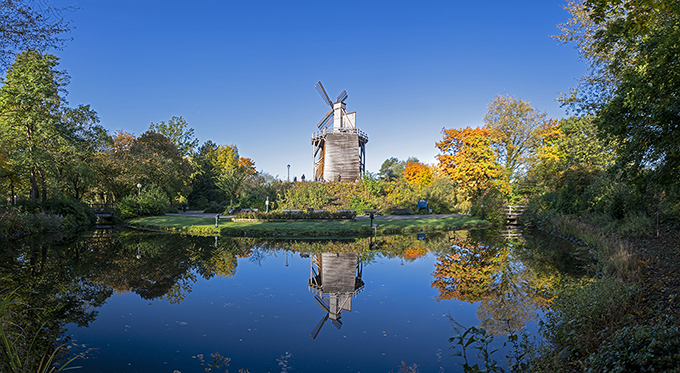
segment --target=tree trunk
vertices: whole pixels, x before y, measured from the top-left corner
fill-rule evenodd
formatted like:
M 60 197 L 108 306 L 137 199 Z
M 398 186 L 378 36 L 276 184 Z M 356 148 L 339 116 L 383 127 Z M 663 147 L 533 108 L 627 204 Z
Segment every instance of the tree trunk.
M 10 200 L 10 204 L 12 205 L 16 205 L 16 200 L 14 186 L 13 180 L 10 176 L 10 193 L 11 191 Z
M 30 170 L 30 177 L 31 189 L 30 198 L 33 200 L 37 199 L 38 190 L 35 172 L 35 167 L 31 167 Z
M 47 198 L 47 193 L 45 179 L 44 172 L 40 169 L 38 169 L 38 175 L 39 173 L 42 189 L 42 201 L 45 202 Z

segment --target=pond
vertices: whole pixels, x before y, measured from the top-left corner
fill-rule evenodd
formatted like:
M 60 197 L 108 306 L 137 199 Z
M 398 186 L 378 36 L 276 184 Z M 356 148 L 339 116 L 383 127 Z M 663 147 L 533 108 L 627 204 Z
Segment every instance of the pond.
M 575 276 L 586 267 L 567 241 L 532 236 L 507 240 L 497 232 L 476 230 L 332 241 L 271 241 L 124 231 L 98 230 L 77 238 L 42 238 L 9 243 L 2 252 L 2 289 L 16 289 L 23 303 L 32 307 L 24 313 L 25 324 L 46 322 L 49 339 L 69 348 L 60 358 L 83 354 L 69 365 L 83 372 L 201 372 L 212 360 L 210 355 L 216 352 L 231 359 L 229 371 L 246 368 L 253 372 L 398 372 L 403 362 L 425 372 L 460 372 L 462 358 L 451 356 L 455 322 L 463 327 L 480 326 L 497 336 L 492 347 L 501 348 L 506 334 L 524 328 L 535 335 L 538 317 L 546 310 L 552 286 L 563 276 Z M 494 355 L 502 364 L 507 348 Z M 55 348 L 48 344 L 43 351 Z

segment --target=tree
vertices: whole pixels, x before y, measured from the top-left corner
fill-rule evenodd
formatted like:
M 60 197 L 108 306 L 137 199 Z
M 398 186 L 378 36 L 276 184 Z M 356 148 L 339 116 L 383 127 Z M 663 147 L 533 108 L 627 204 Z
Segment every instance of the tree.
M 436 288 L 439 292 L 437 300 L 455 299 L 471 303 L 493 297 L 493 289 L 494 277 L 508 259 L 508 250 L 504 248 L 498 248 L 483 244 L 479 241 L 472 239 L 472 235 L 463 239 L 457 236 L 453 248 L 453 253 L 438 257 L 433 275 L 432 287 Z
M 616 166 L 624 179 L 632 180 L 643 189 L 650 183 L 655 183 L 669 187 L 676 187 L 680 176 L 680 93 L 680 76 L 676 61 L 680 61 L 680 26 L 680 2 L 675 2 L 674 12 L 669 12 L 658 18 L 656 23 L 649 25 L 649 31 L 636 45 L 636 64 L 614 69 L 620 81 L 613 93 L 612 99 L 600 107 L 596 122 L 601 131 L 620 141 Z
M 199 145 L 199 140 L 194 138 L 194 129 L 188 127 L 188 123 L 180 116 L 180 117 L 173 116 L 166 124 L 163 120 L 159 123 L 150 123 L 149 130 L 162 134 L 169 139 L 177 147 L 179 151 L 185 158 L 193 155 L 195 148 Z
M 56 185 L 61 195 L 74 199 L 80 200 L 94 189 L 97 182 L 98 166 L 96 151 L 103 151 L 112 140 L 104 128 L 98 125 L 99 119 L 96 112 L 87 105 L 81 105 L 77 108 L 65 108 L 61 114 L 61 119 L 64 129 L 63 136 L 58 139 L 56 151 L 52 156 L 54 163 L 54 169 L 56 180 Z
M 408 183 L 426 186 L 430 185 L 434 179 L 434 174 L 432 170 L 428 165 L 418 162 L 408 162 L 404 170 L 404 177 Z
M 531 171 L 531 175 L 540 179 L 546 180 L 561 176 L 564 171 L 571 168 L 578 169 L 603 171 L 612 165 L 614 158 L 615 144 L 602 138 L 598 134 L 598 129 L 592 116 L 572 117 L 563 119 L 556 123 L 552 121 L 547 123 L 542 130 L 542 142 L 537 148 Z
M 62 9 L 46 6 L 47 1 L 19 0 L 0 0 L 0 66 L 7 67 L 18 51 L 28 50 L 45 51 L 51 48 L 58 48 L 62 46 L 65 40 L 61 35 L 70 31 L 70 23 L 59 17 Z
M 420 161 L 414 157 L 410 157 L 405 161 L 400 161 L 398 158 L 392 157 L 383 162 L 379 171 L 378 176 L 381 179 L 387 181 L 392 181 L 397 180 L 403 177 L 405 168 L 408 162 L 417 163 Z
M 484 118 L 485 128 L 489 130 L 491 145 L 495 152 L 497 160 L 506 170 L 509 180 L 515 180 L 526 172 L 536 147 L 540 140 L 540 130 L 545 121 L 547 113 L 539 112 L 531 107 L 529 102 L 506 95 L 499 95 L 487 105 L 488 111 Z
M 145 185 L 155 184 L 163 189 L 169 202 L 181 195 L 186 196 L 190 190 L 190 177 L 193 169 L 190 164 L 180 153 L 175 145 L 166 137 L 156 132 L 148 131 L 139 136 L 129 149 L 131 164 L 128 165 L 130 174 L 135 181 L 133 185 L 139 182 Z
M 97 173 L 97 183 L 93 190 L 101 201 L 118 201 L 134 191 L 136 182 L 135 180 L 131 180 L 131 172 L 130 168 L 133 163 L 130 153 L 130 149 L 136 140 L 134 134 L 126 132 L 122 130 L 118 130 L 111 137 L 111 141 L 107 143 L 104 149 L 95 153 L 93 163 Z
M 232 200 L 238 197 L 247 179 L 257 175 L 254 165 L 254 161 L 248 158 L 239 158 L 235 167 L 230 166 L 221 168 L 217 174 L 215 181 L 216 186 L 223 192 L 226 198 Z M 239 156 L 237 152 L 235 156 Z
M 194 167 L 194 173 L 192 176 L 192 190 L 188 197 L 190 205 L 200 208 L 205 208 L 205 205 L 211 201 L 221 202 L 224 198 L 215 184 L 216 171 L 211 160 L 218 145 L 209 140 L 199 148 L 196 154 L 192 159 Z
M 498 163 L 490 146 L 489 130 L 481 128 L 472 129 L 468 127 L 464 129 L 442 129 L 443 140 L 435 144 L 442 154 L 437 155 L 440 169 L 449 177 L 458 183 L 472 197 L 478 196 L 489 189 L 496 189 L 504 193 L 509 193 L 509 186 L 506 173 Z
M 590 75 L 563 101 L 580 110 L 595 114 L 595 122 L 602 136 L 613 136 L 620 144 L 617 153 L 616 165 L 624 179 L 636 182 L 639 187 L 644 188 L 652 181 L 672 188 L 680 175 L 680 141 L 677 136 L 679 117 L 677 109 L 679 101 L 680 81 L 675 66 L 680 57 L 680 49 L 676 43 L 680 34 L 678 27 L 680 20 L 680 1 L 676 0 L 588 0 L 581 3 L 569 3 L 573 17 L 564 27 L 564 33 L 560 38 L 565 42 L 576 41 L 582 54 L 589 62 Z
M 59 94 L 61 87 L 65 85 L 65 73 L 56 70 L 59 58 L 32 50 L 28 50 L 18 55 L 6 75 L 5 85 L 0 88 L 0 141 L 7 149 L 15 167 L 27 170 L 30 180 L 31 190 L 30 195 L 32 199 L 38 198 L 38 177 L 42 183 L 43 189 L 42 198 L 46 199 L 45 173 L 51 162 L 48 150 L 53 147 L 60 134 L 59 110 L 63 101 Z

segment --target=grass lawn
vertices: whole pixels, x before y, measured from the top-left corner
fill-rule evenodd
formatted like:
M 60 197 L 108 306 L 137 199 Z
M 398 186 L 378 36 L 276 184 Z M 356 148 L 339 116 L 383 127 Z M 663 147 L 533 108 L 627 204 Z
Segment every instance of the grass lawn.
M 219 222 L 219 228 L 215 228 L 215 217 L 158 216 L 129 220 L 128 224 L 133 225 L 138 224 L 144 228 L 199 234 L 219 234 L 224 236 L 241 237 L 305 237 L 310 238 L 317 237 L 352 237 L 372 235 L 374 231 L 370 226 L 370 220 L 318 222 L 313 221 L 297 222 L 260 222 L 238 223 L 223 219 Z M 389 234 L 446 230 L 458 228 L 481 226 L 488 224 L 486 221 L 470 216 L 461 217 L 410 219 L 385 219 L 375 220 L 374 224 L 379 224 L 377 234 Z

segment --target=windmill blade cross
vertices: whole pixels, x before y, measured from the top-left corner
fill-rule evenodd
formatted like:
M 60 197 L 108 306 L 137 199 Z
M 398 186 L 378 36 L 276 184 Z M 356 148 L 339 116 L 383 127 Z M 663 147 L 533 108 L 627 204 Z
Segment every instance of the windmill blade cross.
M 320 296 L 315 295 L 314 299 L 319 306 L 326 312 L 328 313 L 329 311 L 329 307 L 324 300 L 319 297 Z
M 315 86 L 316 89 L 319 94 L 324 101 L 325 102 L 326 102 L 332 109 L 333 105 L 327 94 L 320 81 L 318 81 Z
M 336 102 L 344 102 L 347 98 L 348 96 L 346 91 L 344 89 L 338 96 Z
M 310 334 L 311 339 L 315 339 L 319 333 L 322 327 L 329 317 L 329 316 L 327 313 L 324 318 L 316 325 Z
M 330 110 L 322 120 L 318 123 L 317 127 L 320 129 L 322 129 L 328 126 L 329 122 L 333 120 L 334 116 L 334 110 Z

